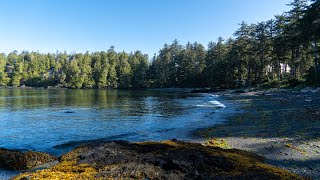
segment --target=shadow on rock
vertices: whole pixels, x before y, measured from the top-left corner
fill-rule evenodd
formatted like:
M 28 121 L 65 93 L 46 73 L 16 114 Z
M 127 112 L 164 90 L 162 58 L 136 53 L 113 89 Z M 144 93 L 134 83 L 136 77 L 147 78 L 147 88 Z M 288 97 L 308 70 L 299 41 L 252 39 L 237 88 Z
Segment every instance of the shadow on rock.
M 10 150 L 2 148 L 0 148 L 0 168 L 6 169 L 9 170 L 23 170 L 32 168 L 40 165 L 43 164 L 55 161 L 57 161 L 57 158 L 49 154 L 40 152 L 36 152 L 32 151 L 22 152 L 15 150 Z
M 241 178 L 252 179 L 302 179 L 301 177 L 283 170 L 264 164 L 264 158 L 260 156 L 244 151 L 232 149 L 227 150 L 218 148 L 203 146 L 199 144 L 181 142 L 175 141 L 153 142 L 131 143 L 124 141 L 113 141 L 104 143 L 95 143 L 81 146 L 60 157 L 60 163 L 50 168 L 32 173 L 26 173 L 18 176 L 14 179 L 31 178 L 31 179 L 52 178 L 67 179 L 71 177 L 78 179 L 104 179 L 108 178 L 161 179 L 237 179 Z

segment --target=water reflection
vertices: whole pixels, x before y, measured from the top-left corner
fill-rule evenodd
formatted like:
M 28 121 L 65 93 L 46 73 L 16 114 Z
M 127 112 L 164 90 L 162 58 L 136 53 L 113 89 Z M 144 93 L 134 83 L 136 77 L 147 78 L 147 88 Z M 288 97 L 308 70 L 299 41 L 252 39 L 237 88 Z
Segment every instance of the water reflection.
M 178 113 L 179 109 L 172 108 L 172 106 L 178 106 L 178 102 L 173 100 L 182 94 L 171 94 L 158 92 L 156 93 L 149 91 L 130 91 L 108 90 L 71 90 L 67 89 L 57 90 L 46 90 L 22 89 L 16 88 L 18 89 L 0 89 L 0 110 L 13 111 L 17 111 L 25 109 L 50 108 L 60 108 L 75 107 L 103 109 L 108 109 L 110 110 L 115 109 L 119 110 L 120 109 L 124 116 L 129 115 L 143 115 L 146 113 L 157 113 L 164 116 Z
M 190 94 L 167 92 L 145 91 L 100 90 L 78 90 L 62 89 L 50 90 L 18 89 L 0 89 L 0 147 L 15 149 L 27 149 L 45 151 L 57 154 L 63 152 L 52 147 L 66 143 L 98 139 L 122 139 L 134 141 L 147 140 L 160 140 L 174 138 L 185 137 L 185 132 L 187 128 L 195 128 L 202 125 L 218 121 L 210 116 L 215 109 L 209 108 L 198 107 L 197 104 L 207 103 L 205 101 L 212 101 L 212 97 L 203 97 L 198 95 Z

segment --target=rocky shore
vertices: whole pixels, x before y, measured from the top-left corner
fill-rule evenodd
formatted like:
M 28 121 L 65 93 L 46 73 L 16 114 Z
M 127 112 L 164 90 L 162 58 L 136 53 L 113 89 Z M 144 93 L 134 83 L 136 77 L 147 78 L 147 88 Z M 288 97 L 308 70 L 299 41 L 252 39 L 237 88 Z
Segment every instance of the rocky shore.
M 15 150 L 10 150 L 2 148 L 0 148 L 0 168 L 6 169 L 9 170 L 24 170 L 33 168 L 43 164 L 53 162 L 58 160 L 57 158 L 51 155 L 46 153 L 30 151 L 24 152 L 19 151 Z
M 309 88 L 303 89 L 276 89 L 265 91 L 244 91 L 239 93 L 227 92 L 220 93 L 227 99 L 224 103 L 227 105 L 241 104 L 242 108 L 240 108 L 241 113 L 227 116 L 227 120 L 224 124 L 220 124 L 210 128 L 198 130 L 195 134 L 195 139 L 202 135 L 202 143 L 210 141 L 214 143 L 217 141 L 223 142 L 223 148 L 234 148 L 248 151 L 263 156 L 267 158 L 267 163 L 300 175 L 314 179 L 320 179 L 320 89 Z
M 136 179 L 303 179 L 308 178 L 320 180 L 320 91 L 315 89 L 291 90 L 275 90 L 265 91 L 230 91 L 218 92 L 226 98 L 224 104 L 240 106 L 239 113 L 230 115 L 226 114 L 227 122 L 209 128 L 197 130 L 194 134 L 195 143 L 173 140 L 161 142 L 149 142 L 131 143 L 124 141 L 96 142 L 83 145 L 57 158 L 48 154 L 30 151 L 24 152 L 4 149 L 0 149 L 0 168 L 15 170 L 28 169 L 12 179 L 104 179 L 113 178 Z M 41 168 L 36 168 L 47 163 L 51 167 Z
M 304 179 L 299 176 L 278 168 L 273 167 L 264 163 L 264 158 L 260 156 L 240 150 L 232 149 L 228 150 L 215 147 L 210 147 L 192 143 L 174 141 L 131 143 L 124 141 L 116 141 L 83 145 L 63 155 L 59 158 L 60 162 L 56 165 L 47 169 L 21 174 L 12 179 L 106 179 L 110 178 L 129 179 Z

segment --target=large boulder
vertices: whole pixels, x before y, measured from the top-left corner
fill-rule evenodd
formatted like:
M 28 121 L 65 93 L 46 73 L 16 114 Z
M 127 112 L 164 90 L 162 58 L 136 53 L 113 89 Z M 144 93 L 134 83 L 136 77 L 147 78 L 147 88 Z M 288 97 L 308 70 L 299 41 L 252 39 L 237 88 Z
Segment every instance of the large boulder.
M 20 170 L 29 169 L 40 165 L 46 163 L 57 161 L 57 158 L 51 155 L 46 153 L 30 151 L 24 152 L 19 151 L 15 150 L 10 150 L 2 148 L 0 148 L 0 168 L 12 170 Z

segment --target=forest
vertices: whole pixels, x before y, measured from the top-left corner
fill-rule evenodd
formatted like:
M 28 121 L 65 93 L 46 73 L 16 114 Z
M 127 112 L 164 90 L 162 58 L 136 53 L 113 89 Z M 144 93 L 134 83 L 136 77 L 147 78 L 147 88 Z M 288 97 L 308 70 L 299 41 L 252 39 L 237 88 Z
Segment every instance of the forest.
M 254 24 L 249 24 L 245 22 L 240 23 L 232 38 L 227 39 L 219 38 L 214 42 L 209 42 L 207 48 L 197 42 L 181 45 L 177 39 L 170 44 L 166 44 L 152 58 L 138 50 L 130 53 L 124 52 L 116 52 L 113 47 L 101 52 L 72 53 L 68 54 L 66 52 L 46 53 L 21 51 L 21 53 L 14 51 L 8 54 L 0 53 L 0 86 L 24 86 L 39 87 L 56 86 L 70 88 L 136 88 L 159 87 L 187 87 L 200 88 L 204 87 L 229 88 L 286 82 L 294 84 L 305 83 L 311 85 L 319 85 L 320 79 L 320 62 L 319 58 L 320 40 L 320 0 L 295 0 L 289 4 L 291 10 L 280 15 L 277 15 L 272 19 Z

